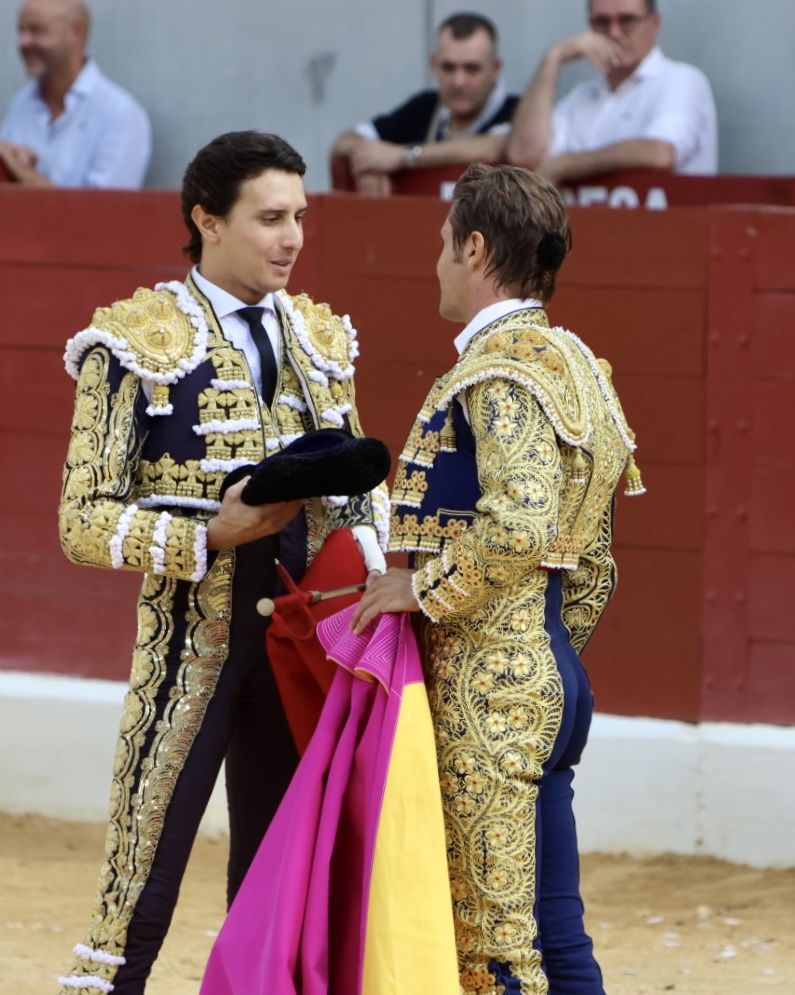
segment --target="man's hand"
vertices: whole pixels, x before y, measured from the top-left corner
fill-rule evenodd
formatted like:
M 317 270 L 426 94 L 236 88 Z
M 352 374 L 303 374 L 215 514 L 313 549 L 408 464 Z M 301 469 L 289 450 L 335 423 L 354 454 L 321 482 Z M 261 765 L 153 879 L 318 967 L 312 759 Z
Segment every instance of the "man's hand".
M 621 46 L 608 36 L 592 31 L 587 31 L 580 34 L 564 39 L 555 45 L 552 50 L 553 55 L 561 64 L 585 57 L 599 73 L 606 74 L 612 69 L 616 69 L 623 65 L 625 56 Z
M 413 571 L 407 569 L 391 568 L 384 574 L 368 577 L 367 587 L 351 619 L 351 627 L 356 634 L 360 634 L 379 614 L 391 612 L 414 611 L 419 610 L 419 605 L 414 595 L 411 582 Z
M 220 508 L 216 516 L 209 520 L 207 526 L 207 545 L 209 550 L 219 550 L 238 546 L 279 532 L 292 520 L 302 507 L 303 501 L 299 500 L 251 506 L 242 502 L 240 495 L 249 477 L 245 477 L 226 491 Z
M 37 154 L 33 149 L 4 140 L 0 140 L 0 157 L 11 174 L 18 180 L 23 182 L 31 172 L 35 172 L 38 160 Z
M 403 145 L 381 141 L 364 140 L 356 144 L 350 154 L 350 163 L 354 176 L 370 172 L 386 174 L 398 171 L 405 166 L 405 149 Z
M 363 196 L 387 197 L 392 194 L 392 184 L 391 177 L 385 173 L 368 172 L 359 174 L 354 177 L 357 192 Z

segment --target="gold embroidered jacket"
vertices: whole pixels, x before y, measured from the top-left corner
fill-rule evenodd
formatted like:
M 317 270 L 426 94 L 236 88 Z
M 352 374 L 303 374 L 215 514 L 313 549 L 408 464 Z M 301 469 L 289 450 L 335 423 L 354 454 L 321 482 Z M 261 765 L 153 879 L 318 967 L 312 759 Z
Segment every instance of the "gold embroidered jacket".
M 239 465 L 258 462 L 313 427 L 347 427 L 361 435 L 355 404 L 352 363 L 357 354 L 356 337 L 348 319 L 335 317 L 326 305 L 314 304 L 307 296 L 276 295 L 282 332 L 282 361 L 275 402 L 270 410 L 259 399 L 245 356 L 224 337 L 210 305 L 189 278 L 186 284 L 172 283 L 137 291 L 133 297 L 96 311 L 92 325 L 69 341 L 65 357 L 68 372 L 77 380 L 77 394 L 60 509 L 60 533 L 64 550 L 74 562 L 149 572 L 198 582 L 206 573 L 206 519 L 219 507 L 218 492 L 225 474 Z M 360 499 L 310 502 L 307 508 L 310 559 L 332 527 L 371 524 L 386 538 L 385 495 L 376 492 Z
M 535 569 L 564 569 L 565 617 L 576 649 L 582 650 L 615 583 L 615 568 L 610 552 L 613 493 L 623 470 L 628 469 L 627 493 L 643 492 L 631 454 L 636 446 L 610 379 L 609 365 L 597 359 L 578 337 L 563 329 L 550 329 L 544 311 L 535 309 L 510 313 L 476 335 L 452 370 L 436 382 L 422 407 L 401 456 L 393 490 L 390 549 L 437 555 L 423 556 L 424 566 L 415 576 L 415 593 L 425 614 L 434 621 L 465 617 Z M 474 518 L 447 508 L 420 516 L 429 476 L 439 453 L 456 449 L 450 404 L 457 395 L 466 396 L 477 450 L 477 468 L 481 492 Z M 428 428 L 436 412 L 448 412 L 440 431 Z

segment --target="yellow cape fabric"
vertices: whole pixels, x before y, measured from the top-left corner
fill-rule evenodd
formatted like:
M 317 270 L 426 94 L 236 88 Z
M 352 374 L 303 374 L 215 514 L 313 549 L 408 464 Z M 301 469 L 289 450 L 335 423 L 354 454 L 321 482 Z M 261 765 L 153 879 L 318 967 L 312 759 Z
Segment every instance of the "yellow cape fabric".
M 425 686 L 420 682 L 404 687 L 377 835 L 369 899 L 362 995 L 411 995 L 429 991 L 437 995 L 459 995 L 460 990 L 447 865 L 443 817 L 432 723 Z

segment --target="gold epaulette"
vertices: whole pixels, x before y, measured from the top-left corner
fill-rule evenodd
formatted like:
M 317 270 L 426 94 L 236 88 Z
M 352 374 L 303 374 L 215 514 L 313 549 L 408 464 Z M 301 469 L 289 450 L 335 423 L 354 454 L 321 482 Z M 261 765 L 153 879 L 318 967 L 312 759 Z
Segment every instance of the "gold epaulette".
M 283 292 L 280 296 L 305 352 L 310 356 L 317 354 L 326 364 L 317 366 L 334 379 L 348 379 L 353 373 L 353 361 L 358 353 L 356 334 L 347 315 L 341 317 L 334 314 L 328 304 L 314 302 L 307 294 L 289 295 Z
M 207 328 L 198 306 L 194 304 L 196 316 L 186 312 L 185 305 L 171 289 L 140 288 L 129 298 L 96 310 L 90 327 L 80 332 L 68 342 L 65 357 L 66 370 L 76 379 L 82 355 L 96 344 L 105 345 L 125 368 L 141 377 L 163 385 L 172 384 L 197 366 L 204 356 L 207 344 Z
M 437 408 L 442 409 L 460 391 L 475 384 L 495 377 L 510 380 L 526 388 L 535 397 L 561 440 L 573 446 L 581 446 L 588 440 L 591 428 L 583 391 L 580 385 L 576 366 L 564 345 L 547 329 L 538 325 L 513 325 L 507 319 L 497 323 L 474 341 L 462 356 L 437 401 Z

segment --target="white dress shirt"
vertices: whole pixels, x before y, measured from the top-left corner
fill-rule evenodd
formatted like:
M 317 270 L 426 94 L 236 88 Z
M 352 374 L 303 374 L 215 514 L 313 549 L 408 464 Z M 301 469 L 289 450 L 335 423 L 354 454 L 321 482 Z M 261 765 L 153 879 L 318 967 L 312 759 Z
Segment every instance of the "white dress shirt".
M 240 349 L 245 355 L 260 397 L 262 393 L 261 363 L 259 353 L 255 344 L 248 324 L 244 318 L 236 313 L 239 309 L 251 306 L 263 307 L 263 325 L 270 341 L 278 367 L 281 357 L 281 340 L 275 300 L 273 293 L 268 293 L 254 305 L 248 305 L 227 291 L 213 284 L 202 275 L 197 266 L 192 269 L 193 280 L 198 288 L 210 302 L 226 339 L 236 348 Z
M 716 109 L 710 85 L 704 73 L 695 67 L 668 59 L 655 47 L 631 75 L 615 91 L 611 90 L 604 76 L 578 84 L 556 106 L 553 113 L 550 156 L 588 152 L 618 142 L 641 138 L 666 141 L 674 147 L 676 158 L 675 172 L 681 174 L 714 175 L 718 167 L 718 146 Z
M 53 121 L 49 108 L 41 96 L 38 82 L 34 80 L 15 94 L 0 127 L 0 138 L 33 149 L 38 156 L 37 169 L 58 186 L 97 188 L 139 188 L 143 184 L 151 153 L 151 128 L 146 112 L 130 94 L 104 76 L 94 62 L 89 59 L 66 94 L 64 111 Z

